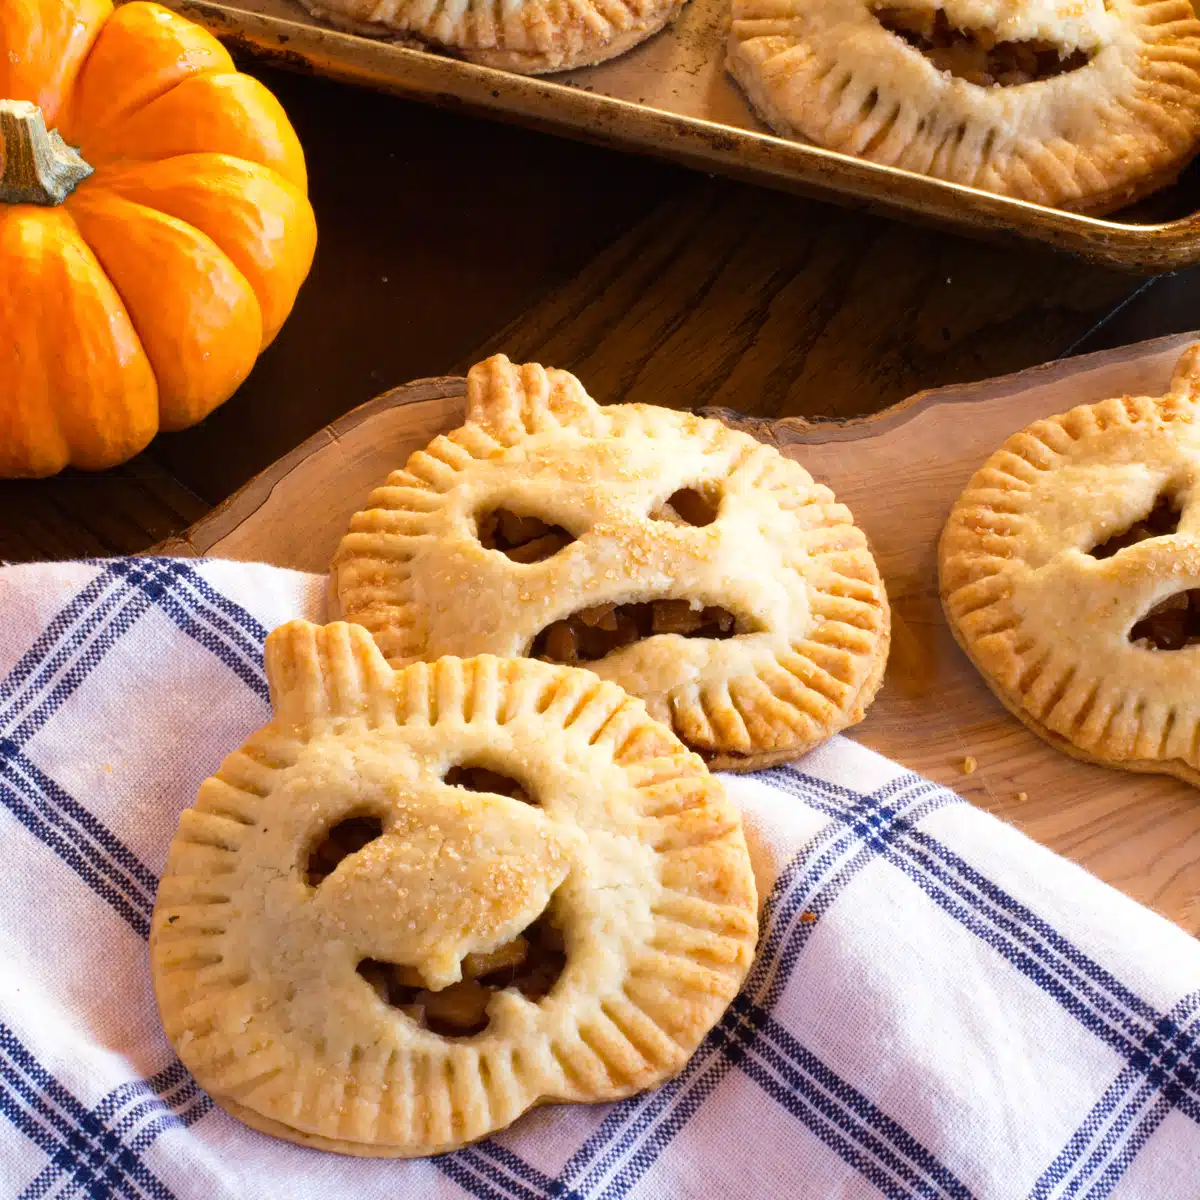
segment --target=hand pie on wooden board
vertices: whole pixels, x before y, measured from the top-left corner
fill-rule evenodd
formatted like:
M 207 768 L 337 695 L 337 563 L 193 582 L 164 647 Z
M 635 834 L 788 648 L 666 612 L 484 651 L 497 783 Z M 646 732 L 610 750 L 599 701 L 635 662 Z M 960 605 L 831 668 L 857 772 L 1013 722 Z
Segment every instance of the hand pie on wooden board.
M 580 0 L 571 4 L 542 0 L 520 0 L 502 5 L 476 0 L 456 5 L 444 5 L 425 0 L 300 0 L 313 16 L 354 33 L 383 37 L 406 34 L 480 65 L 531 75 L 562 71 L 597 64 L 627 52 L 674 20 L 687 0 Z
M 750 770 L 793 758 L 861 719 L 882 680 L 891 628 L 886 594 L 866 539 L 846 508 L 795 461 L 718 421 L 643 404 L 599 406 L 572 375 L 496 356 L 469 371 L 467 423 L 415 454 L 367 499 L 336 554 L 331 573 L 331 610 L 368 628 L 393 666 L 448 654 L 522 656 L 582 665 L 645 700 L 650 712 L 718 769 Z
M 527 660 L 451 659 L 391 671 L 365 629 L 294 621 L 269 635 L 265 654 L 275 716 L 202 785 L 194 807 L 183 812 L 158 892 L 150 942 L 152 975 L 164 1029 L 182 1061 L 221 1106 L 255 1129 L 295 1142 L 358 1156 L 419 1156 L 447 1151 L 489 1135 L 541 1102 L 607 1102 L 653 1087 L 679 1072 L 734 998 L 749 969 L 757 938 L 756 889 L 738 812 L 702 763 L 620 688 L 582 670 Z
M 1187 0 L 1087 0 L 1067 6 L 1043 0 L 733 0 L 727 64 L 760 115 L 776 132 L 899 168 L 1049 206 L 1108 212 L 1171 182 L 1200 147 L 1200 24 Z
M 1049 743 L 1081 759 L 1126 770 L 1170 774 L 1200 785 L 1200 349 L 1197 343 L 1181 356 L 1166 396 L 1122 397 L 1080 407 L 1033 424 L 1010 438 L 978 471 L 952 509 L 940 543 L 940 589 L 948 621 L 957 639 L 1002 703 Z

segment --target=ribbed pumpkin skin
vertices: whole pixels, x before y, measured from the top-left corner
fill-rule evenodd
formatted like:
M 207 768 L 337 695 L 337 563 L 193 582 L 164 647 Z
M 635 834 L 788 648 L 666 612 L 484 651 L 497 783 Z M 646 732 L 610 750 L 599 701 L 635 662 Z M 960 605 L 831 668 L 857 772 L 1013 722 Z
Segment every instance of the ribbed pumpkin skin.
M 58 207 L 0 203 L 0 477 L 50 476 L 68 465 L 94 470 L 121 463 L 141 450 L 159 430 L 180 430 L 200 420 L 232 395 L 285 320 L 313 260 L 316 232 L 301 147 L 280 105 L 260 83 L 236 72 L 228 54 L 208 32 L 160 6 L 138 0 L 114 10 L 111 0 L 0 0 L 0 100 L 29 100 L 95 170 Z

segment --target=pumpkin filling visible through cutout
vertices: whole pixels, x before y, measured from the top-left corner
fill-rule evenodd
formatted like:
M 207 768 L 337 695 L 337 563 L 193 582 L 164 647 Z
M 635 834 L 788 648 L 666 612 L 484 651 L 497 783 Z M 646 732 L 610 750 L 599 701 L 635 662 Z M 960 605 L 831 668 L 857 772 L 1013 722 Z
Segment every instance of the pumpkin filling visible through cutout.
M 465 764 L 452 767 L 444 777 L 444 782 L 449 785 L 463 788 L 470 791 L 492 793 L 506 796 L 528 804 L 536 804 L 536 800 L 525 786 L 516 780 L 487 768 Z
M 485 549 L 498 550 L 514 561 L 523 564 L 536 563 L 549 558 L 574 541 L 574 537 L 560 526 L 548 524 L 536 517 L 519 515 L 502 507 L 485 514 L 477 520 L 478 539 Z
M 306 875 L 309 886 L 316 887 L 333 872 L 342 860 L 381 836 L 383 831 L 382 822 L 379 818 L 371 816 L 358 816 L 344 819 L 329 830 L 309 855 Z
M 1142 649 L 1165 651 L 1177 650 L 1200 643 L 1200 589 L 1189 589 L 1175 594 L 1157 604 L 1130 629 L 1129 641 Z
M 1180 501 L 1171 495 L 1164 494 L 1159 496 L 1150 512 L 1127 529 L 1110 537 L 1104 542 L 1092 548 L 1088 553 L 1095 559 L 1102 560 L 1113 556 L 1121 550 L 1149 539 L 1173 534 L 1177 531 L 1182 509 Z
M 1080 50 L 1064 54 L 1052 43 L 1040 40 L 1004 42 L 986 29 L 960 30 L 951 25 L 944 11 L 920 8 L 882 7 L 874 10 L 874 15 L 883 27 L 923 54 L 937 68 L 978 86 L 1014 86 L 1048 79 L 1087 66 L 1090 57 Z
M 646 602 L 621 604 L 608 603 L 588 607 L 548 626 L 535 637 L 530 653 L 532 657 L 566 665 L 597 660 L 612 652 L 642 639 L 663 634 L 675 634 L 686 637 L 724 639 L 737 635 L 736 620 L 732 613 L 719 606 L 693 607 L 689 601 L 681 599 L 661 599 Z
M 562 936 L 546 912 L 518 937 L 489 953 L 469 953 L 462 961 L 462 980 L 440 991 L 427 990 L 419 973 L 413 968 L 366 958 L 357 966 L 358 973 L 374 988 L 381 1001 L 399 1009 L 425 1029 L 445 1037 L 469 1037 L 485 1031 L 488 1023 L 487 1005 L 493 993 L 513 986 L 527 999 L 535 1003 L 547 995 L 560 976 L 566 961 Z

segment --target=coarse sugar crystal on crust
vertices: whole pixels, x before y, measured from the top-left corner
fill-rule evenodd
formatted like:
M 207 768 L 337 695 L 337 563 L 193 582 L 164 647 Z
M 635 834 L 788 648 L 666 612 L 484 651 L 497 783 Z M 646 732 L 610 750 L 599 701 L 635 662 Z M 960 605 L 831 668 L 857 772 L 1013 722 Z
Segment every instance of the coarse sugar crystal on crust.
M 1051 744 L 1075 757 L 1125 770 L 1171 774 L 1200 786 L 1200 423 L 1200 343 L 1181 355 L 1165 396 L 1112 398 L 1036 422 L 1008 439 L 975 474 L 951 511 L 940 542 L 940 589 L 945 613 L 956 638 L 1003 704 Z
M 740 989 L 757 940 L 757 892 L 738 813 L 702 762 L 621 689 L 582 670 L 525 660 L 447 658 L 393 672 L 361 626 L 293 622 L 271 633 L 265 652 L 274 716 L 225 761 L 181 817 L 157 895 L 150 940 L 152 977 L 165 1032 L 183 1062 L 220 1106 L 258 1130 L 303 1144 L 352 1155 L 417 1156 L 446 1152 L 502 1129 L 537 1103 L 611 1101 L 655 1086 L 679 1072 Z
M 762 117 L 776 132 L 902 169 L 1045 205 L 1108 212 L 1172 181 L 1200 147 L 1200 25 L 1188 0 L 1088 0 L 1067 6 L 1040 0 L 733 0 L 726 64 Z
M 746 771 L 795 757 L 862 718 L 882 679 L 891 628 L 886 594 L 864 534 L 831 492 L 779 451 L 717 421 L 640 403 L 600 407 L 572 374 L 497 356 L 470 370 L 466 424 L 434 440 L 389 477 L 354 517 L 333 561 L 330 590 L 334 614 L 369 628 L 392 665 L 449 654 L 525 655 L 584 666 L 644 699 L 650 711 L 715 767 Z
M 533 76 L 597 64 L 627 52 L 676 19 L 686 0 L 514 0 L 502 6 L 477 0 L 462 4 L 443 4 L 430 0 L 300 0 L 311 15 L 345 30 L 370 36 L 407 38 L 450 52 L 480 65 Z

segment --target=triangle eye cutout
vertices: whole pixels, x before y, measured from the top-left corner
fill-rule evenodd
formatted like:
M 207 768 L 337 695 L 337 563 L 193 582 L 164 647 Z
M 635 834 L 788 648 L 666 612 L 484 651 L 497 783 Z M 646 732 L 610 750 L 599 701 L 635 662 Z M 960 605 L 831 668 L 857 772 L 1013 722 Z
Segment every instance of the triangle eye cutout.
M 481 545 L 486 549 L 499 551 L 516 563 L 529 564 L 545 561 L 576 540 L 568 531 L 560 526 L 548 523 L 535 516 L 520 515 L 506 508 L 496 508 L 479 516 L 476 521 L 477 535 Z
M 648 513 L 651 519 L 681 525 L 704 527 L 713 523 L 719 514 L 721 495 L 710 487 L 687 487 L 676 490 L 662 505 Z
M 380 818 L 372 815 L 359 815 L 345 818 L 330 828 L 313 846 L 307 858 L 306 881 L 310 887 L 316 888 L 335 870 L 342 860 L 357 852 L 383 835 L 383 824 Z
M 1178 592 L 1154 605 L 1130 630 L 1129 641 L 1139 648 L 1155 651 L 1175 651 L 1200 643 L 1200 589 L 1189 589 Z
M 1126 529 L 1115 534 L 1086 552 L 1093 558 L 1099 560 L 1110 558 L 1122 550 L 1146 540 L 1171 535 L 1177 532 L 1182 512 L 1182 500 L 1172 493 L 1162 492 L 1149 512 Z
M 484 767 L 468 763 L 453 766 L 446 774 L 443 781 L 448 785 L 462 788 L 469 791 L 502 795 L 535 806 L 538 802 L 532 789 L 522 782 Z

